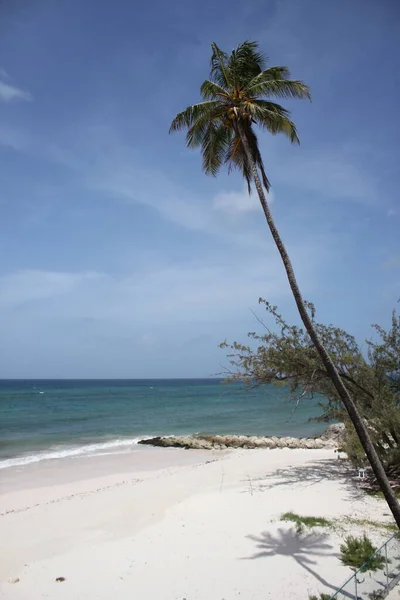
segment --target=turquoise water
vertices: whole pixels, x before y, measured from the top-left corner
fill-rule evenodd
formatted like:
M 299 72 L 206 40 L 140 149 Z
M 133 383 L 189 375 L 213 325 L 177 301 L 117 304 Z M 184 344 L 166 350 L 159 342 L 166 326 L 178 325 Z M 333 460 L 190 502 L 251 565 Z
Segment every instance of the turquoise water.
M 319 433 L 324 427 L 308 419 L 320 414 L 315 402 L 305 400 L 293 413 L 294 404 L 289 397 L 287 389 L 270 386 L 254 389 L 238 384 L 226 385 L 215 379 L 193 380 L 62 380 L 0 381 L 0 468 L 65 456 L 76 456 L 104 452 L 129 451 L 142 437 L 190 433 L 311 436 Z

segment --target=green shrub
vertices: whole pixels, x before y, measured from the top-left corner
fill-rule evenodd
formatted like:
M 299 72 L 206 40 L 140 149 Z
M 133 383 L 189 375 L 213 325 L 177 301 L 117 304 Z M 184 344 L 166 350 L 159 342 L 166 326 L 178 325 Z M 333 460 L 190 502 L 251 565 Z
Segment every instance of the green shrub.
M 379 570 L 384 565 L 385 561 L 384 557 L 379 555 L 373 556 L 377 549 L 372 543 L 370 539 L 364 533 L 363 537 L 358 538 L 353 536 L 348 536 L 340 547 L 341 554 L 340 558 L 343 564 L 354 569 L 361 569 L 362 572 Z
M 328 594 L 322 593 L 318 596 L 315 595 L 309 596 L 309 600 L 330 600 L 331 596 Z

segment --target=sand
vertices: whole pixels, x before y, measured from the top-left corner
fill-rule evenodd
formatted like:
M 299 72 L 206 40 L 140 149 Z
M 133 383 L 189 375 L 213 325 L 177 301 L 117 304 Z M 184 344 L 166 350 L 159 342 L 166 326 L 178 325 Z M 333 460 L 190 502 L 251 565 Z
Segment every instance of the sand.
M 338 560 L 339 545 L 346 533 L 363 531 L 355 524 L 340 524 L 333 530 L 318 528 L 297 536 L 292 525 L 280 520 L 281 513 L 291 510 L 302 515 L 322 516 L 342 520 L 346 517 L 391 522 L 385 503 L 358 491 L 354 470 L 338 459 L 332 450 L 247 450 L 211 452 L 142 448 L 128 454 L 53 461 L 0 472 L 1 489 L 0 514 L 0 597 L 9 600 L 53 598 L 72 600 L 160 600 L 307 599 L 309 593 L 332 593 L 352 572 Z M 377 542 L 388 538 L 389 532 L 378 529 L 368 533 Z

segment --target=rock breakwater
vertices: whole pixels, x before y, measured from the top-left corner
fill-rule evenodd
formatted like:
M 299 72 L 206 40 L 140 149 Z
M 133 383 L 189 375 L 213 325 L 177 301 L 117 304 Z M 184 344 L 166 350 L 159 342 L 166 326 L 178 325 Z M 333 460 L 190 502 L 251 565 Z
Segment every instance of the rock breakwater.
M 344 428 L 343 424 L 334 424 L 329 426 L 321 436 L 312 438 L 278 437 L 274 436 L 270 437 L 258 436 L 232 435 L 189 435 L 165 437 L 157 437 L 140 440 L 139 444 L 151 445 L 161 447 L 174 447 L 188 449 L 196 449 L 211 450 L 215 449 L 222 450 L 233 448 L 251 449 L 266 448 L 272 449 L 276 448 L 309 449 L 334 448 L 340 447 Z

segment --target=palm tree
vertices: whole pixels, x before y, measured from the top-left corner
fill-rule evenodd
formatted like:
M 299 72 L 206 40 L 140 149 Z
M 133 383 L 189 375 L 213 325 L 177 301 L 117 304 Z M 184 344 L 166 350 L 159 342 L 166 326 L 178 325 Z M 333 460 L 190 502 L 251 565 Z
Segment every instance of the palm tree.
M 267 223 L 284 265 L 289 283 L 302 321 L 349 415 L 378 482 L 397 524 L 400 529 L 400 506 L 392 489 L 380 460 L 372 443 L 365 423 L 358 411 L 334 364 L 319 337 L 300 291 L 289 256 L 273 219 L 263 188 L 268 192 L 270 186 L 259 149 L 255 126 L 274 134 L 283 133 L 294 143 L 300 143 L 295 125 L 290 119 L 290 112 L 280 105 L 271 101 L 271 97 L 311 99 L 309 87 L 301 81 L 291 80 L 288 68 L 283 66 L 267 67 L 267 60 L 255 42 L 245 41 L 228 55 L 213 42 L 212 49 L 210 80 L 205 80 L 200 89 L 203 101 L 188 107 L 173 119 L 169 133 L 182 129 L 187 130 L 186 143 L 189 148 L 201 148 L 204 172 L 216 176 L 222 165 L 226 164 L 229 170 L 237 168 L 241 171 L 251 193 L 251 183 L 255 185 Z

